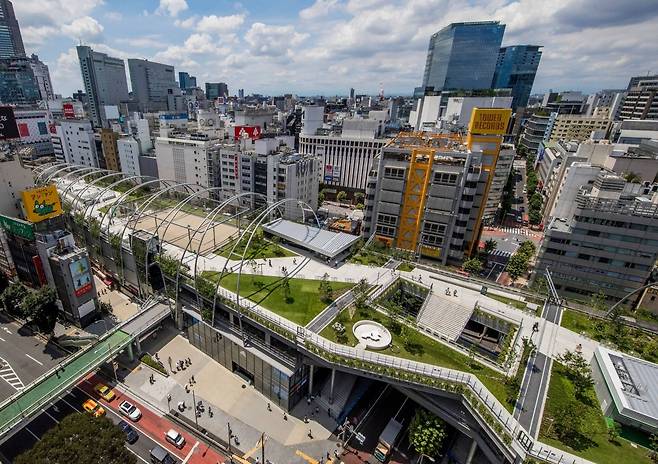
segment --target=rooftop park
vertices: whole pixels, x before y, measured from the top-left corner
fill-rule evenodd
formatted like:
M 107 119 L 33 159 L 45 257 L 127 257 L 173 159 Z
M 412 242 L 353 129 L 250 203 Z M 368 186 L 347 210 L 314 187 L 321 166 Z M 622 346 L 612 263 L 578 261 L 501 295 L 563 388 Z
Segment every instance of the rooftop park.
M 620 424 L 606 420 L 602 413 L 593 387 L 594 383 L 591 377 L 589 364 L 579 353 L 567 352 L 553 365 L 546 404 L 539 436 L 542 441 L 571 453 L 600 464 L 635 463 L 640 464 L 654 462 L 649 458 L 650 450 L 631 443 L 619 435 L 624 435 Z
M 273 237 L 269 240 L 264 238 L 262 231 L 259 230 L 254 236 L 245 255 L 245 259 L 261 259 L 283 257 L 293 257 L 297 255 L 279 245 L 278 237 Z M 226 245 L 214 252 L 223 257 L 234 260 L 241 260 L 249 239 L 250 238 L 244 237 L 238 244 L 232 254 L 231 252 L 236 243 L 237 238 L 233 240 Z
M 326 275 L 324 280 L 299 279 L 274 276 L 243 274 L 240 278 L 240 295 L 285 318 L 304 327 L 328 305 L 345 292 L 355 285 L 351 283 L 329 281 Z M 221 280 L 220 286 L 235 293 L 237 286 L 237 273 L 226 274 Z M 220 277 L 220 272 L 206 271 L 200 275 L 216 283 Z

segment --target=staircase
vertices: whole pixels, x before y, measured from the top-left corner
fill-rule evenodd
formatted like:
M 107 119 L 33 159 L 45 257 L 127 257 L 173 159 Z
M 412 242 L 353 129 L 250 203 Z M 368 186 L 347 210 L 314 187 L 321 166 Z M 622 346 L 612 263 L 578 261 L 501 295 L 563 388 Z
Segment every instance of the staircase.
M 453 297 L 444 296 L 431 293 L 417 318 L 418 324 L 425 330 L 439 337 L 453 341 L 457 339 L 465 327 L 473 312 L 473 309 L 460 305 L 454 301 L 450 301 Z
M 324 385 L 320 395 L 316 396 L 315 401 L 322 410 L 331 410 L 331 417 L 336 418 L 340 416 L 349 398 L 357 377 L 354 375 L 338 371 L 336 370 L 334 382 L 334 394 L 333 403 L 329 404 L 331 385 L 331 378 Z

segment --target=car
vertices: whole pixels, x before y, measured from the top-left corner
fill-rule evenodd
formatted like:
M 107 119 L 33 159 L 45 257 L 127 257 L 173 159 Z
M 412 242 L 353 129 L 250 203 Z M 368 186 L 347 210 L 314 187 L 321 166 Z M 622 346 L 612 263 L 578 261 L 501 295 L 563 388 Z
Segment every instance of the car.
M 165 435 L 166 440 L 181 450 L 185 444 L 185 438 L 177 431 L 171 428 Z
M 150 460 L 152 464 L 175 464 L 176 460 L 173 458 L 171 456 L 165 449 L 158 445 L 156 445 L 150 452 Z
M 100 417 L 105 415 L 106 413 L 105 409 L 101 406 L 95 401 L 91 399 L 89 399 L 84 402 L 82 406 L 84 410 L 90 414 L 95 417 Z
M 122 401 L 119 406 L 119 409 L 122 414 L 126 416 L 134 422 L 138 421 L 141 417 L 141 412 L 136 406 L 131 403 L 127 401 Z
M 109 402 L 111 402 L 115 397 L 116 396 L 114 391 L 112 390 L 107 386 L 103 384 L 99 383 L 94 387 L 94 391 L 99 394 L 100 397 Z
M 126 434 L 126 440 L 129 444 L 133 444 L 138 440 L 139 436 L 135 430 L 126 422 L 126 421 L 122 420 L 118 423 L 118 427 Z

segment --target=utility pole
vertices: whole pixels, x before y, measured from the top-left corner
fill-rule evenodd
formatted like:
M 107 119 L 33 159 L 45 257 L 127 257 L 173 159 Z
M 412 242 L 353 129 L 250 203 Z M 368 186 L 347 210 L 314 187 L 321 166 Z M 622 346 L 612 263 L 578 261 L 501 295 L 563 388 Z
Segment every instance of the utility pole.
M 232 454 L 231 449 L 231 445 L 232 431 L 230 426 L 230 422 L 227 422 L 228 432 L 228 451 L 229 455 Z
M 262 464 L 265 464 L 265 436 L 264 431 L 261 435 L 261 460 Z
M 196 426 L 197 430 L 199 429 L 198 418 L 197 410 L 197 406 L 195 396 L 194 389 L 192 386 L 191 392 L 192 390 L 193 400 L 193 409 Z

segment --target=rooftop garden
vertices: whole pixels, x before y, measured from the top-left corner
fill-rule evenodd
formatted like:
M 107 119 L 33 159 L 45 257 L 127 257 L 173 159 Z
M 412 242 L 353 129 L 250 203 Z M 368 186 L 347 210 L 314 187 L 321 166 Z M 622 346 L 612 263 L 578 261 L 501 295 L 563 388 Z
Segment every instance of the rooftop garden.
M 416 317 L 419 313 L 428 294 L 428 290 L 405 279 L 399 278 L 377 299 L 376 303 L 382 306 L 395 315 L 407 314 Z
M 635 463 L 650 463 L 647 449 L 633 445 L 625 439 L 619 437 L 619 426 L 612 423 L 608 425 L 601 411 L 594 389 L 590 386 L 579 392 L 566 366 L 556 361 L 552 370 L 547 400 L 540 430 L 540 439 L 544 442 L 594 462 L 602 464 Z
M 354 305 L 342 311 L 331 324 L 324 328 L 320 335 L 334 342 L 351 346 L 356 346 L 358 342 L 352 331 L 354 324 L 362 320 L 371 320 L 383 324 L 391 333 L 393 341 L 391 346 L 380 352 L 385 354 L 475 374 L 496 398 L 510 411 L 517 395 L 515 391 L 511 396 L 506 385 L 506 380 L 504 375 L 480 363 L 473 358 L 465 355 L 401 322 L 368 306 L 364 305 L 358 308 Z
M 244 274 L 240 277 L 240 295 L 301 326 L 305 326 L 329 304 L 345 292 L 352 288 L 354 284 L 341 282 L 328 282 L 324 280 L 315 280 Z M 224 276 L 220 283 L 221 286 L 231 291 L 236 291 L 238 274 L 232 273 Z M 212 281 L 217 282 L 220 272 L 204 271 L 202 276 Z M 321 298 L 321 294 L 326 298 Z
M 245 259 L 259 259 L 283 257 L 291 257 L 298 255 L 282 247 L 278 244 L 276 239 L 270 240 L 265 239 L 260 231 L 255 234 L 245 255 Z M 231 251 L 237 239 L 232 241 L 214 252 L 216 254 L 229 259 L 237 260 L 241 259 L 248 242 L 248 237 L 244 237 L 231 254 Z

